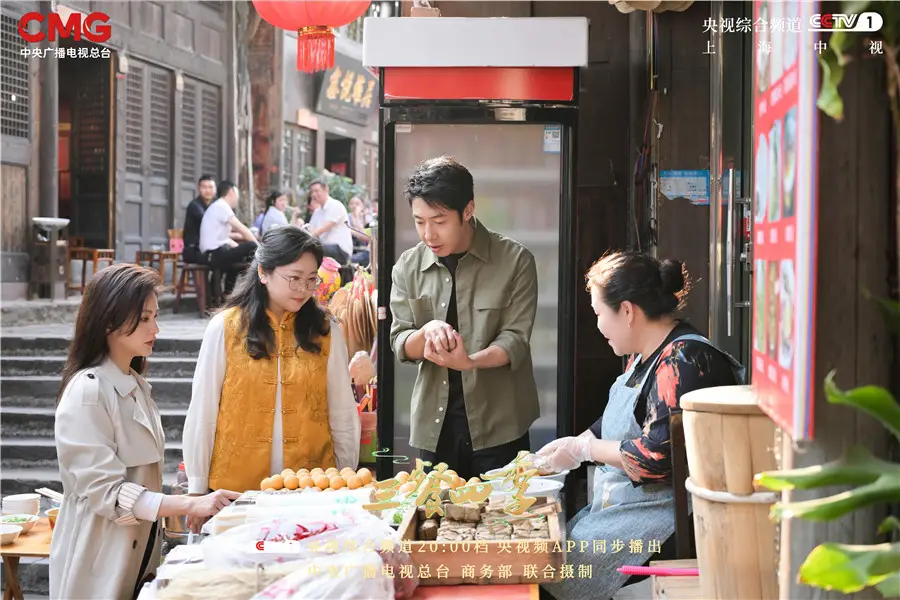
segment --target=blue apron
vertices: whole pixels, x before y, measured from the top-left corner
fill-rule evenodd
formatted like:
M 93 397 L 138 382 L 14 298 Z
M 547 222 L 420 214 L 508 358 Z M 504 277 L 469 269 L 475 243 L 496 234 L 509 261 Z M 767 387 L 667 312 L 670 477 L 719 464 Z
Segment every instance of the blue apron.
M 544 587 L 559 600 L 591 599 L 609 600 L 629 578 L 615 570 L 624 565 L 643 565 L 674 532 L 674 491 L 671 483 L 657 483 L 635 486 L 624 470 L 601 464 L 595 472 L 592 504 L 581 510 L 567 525 L 568 539 L 581 542 L 566 557 L 566 562 L 574 566 L 575 576 Z M 608 402 L 601 421 L 601 439 L 610 440 L 636 439 L 642 436 L 644 426 L 637 422 L 634 415 L 638 400 L 651 375 L 655 374 L 658 361 L 664 353 L 660 352 L 639 384 L 631 389 L 626 384 L 642 358 L 637 356 L 628 371 L 618 377 L 610 389 Z M 737 382 L 743 383 L 747 369 L 723 351 L 730 364 Z M 712 345 L 704 336 L 686 333 L 669 343 L 692 340 Z M 590 573 L 585 572 L 590 564 Z

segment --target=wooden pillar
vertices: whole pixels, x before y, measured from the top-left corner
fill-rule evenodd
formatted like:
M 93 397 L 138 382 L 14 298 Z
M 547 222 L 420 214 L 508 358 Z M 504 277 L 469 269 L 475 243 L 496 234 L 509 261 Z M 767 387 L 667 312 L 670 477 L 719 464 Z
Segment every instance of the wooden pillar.
M 39 199 L 40 217 L 58 217 L 58 139 L 59 117 L 59 94 L 58 61 L 54 55 L 57 44 L 50 41 L 48 34 L 40 46 L 42 55 L 52 55 L 41 59 L 40 76 L 40 117 L 41 124 L 39 136 Z M 59 232 L 55 229 L 48 237 L 48 283 L 50 301 L 56 300 L 58 272 L 57 267 L 57 241 Z M 48 14 L 52 13 L 52 2 L 44 0 L 39 3 L 41 14 Z M 42 28 L 49 34 L 49 20 L 45 18 Z
M 639 156 L 644 140 L 644 130 L 649 90 L 649 58 L 647 52 L 647 14 L 643 11 L 636 11 L 628 15 L 629 45 L 629 139 L 628 150 L 629 156 L 635 159 Z M 647 250 L 646 219 L 638 220 L 638 214 L 644 214 L 648 205 L 648 195 L 649 182 L 639 190 L 633 180 L 628 182 L 627 235 L 627 248 Z
M 867 415 L 852 409 L 828 404 L 821 390 L 821 381 L 830 370 L 836 369 L 836 383 L 843 389 L 870 384 L 891 386 L 892 344 L 876 305 L 862 296 L 863 289 L 883 298 L 890 295 L 891 222 L 893 218 L 890 122 L 883 56 L 871 56 L 862 39 L 854 41 L 853 55 L 840 88 L 846 106 L 842 124 L 820 113 L 818 209 L 819 227 L 815 364 L 817 388 L 814 418 L 814 441 L 794 448 L 788 442 L 783 449 L 783 468 L 817 465 L 838 458 L 849 445 L 863 445 L 879 456 L 888 457 L 890 438 L 885 428 Z M 780 595 L 782 599 L 882 598 L 875 589 L 848 596 L 798 584 L 797 571 L 811 550 L 823 542 L 866 544 L 875 542 L 877 526 L 887 514 L 887 505 L 855 512 L 833 522 L 818 523 L 795 519 L 781 524 Z M 834 489 L 791 493 L 789 500 L 805 500 L 834 494 Z
M 282 54 L 284 32 L 263 21 L 256 30 L 249 49 L 250 80 L 251 87 L 253 136 L 252 149 L 253 185 L 256 197 L 252 199 L 252 219 L 262 207 L 262 202 L 271 187 L 280 184 L 280 159 L 282 146 L 283 116 L 282 91 L 283 87 Z
M 53 56 L 41 59 L 40 76 L 40 120 L 41 124 L 39 138 L 39 169 L 40 175 L 39 190 L 39 199 L 40 217 L 55 217 L 58 213 L 58 110 L 59 99 L 58 60 Z M 42 54 L 54 54 L 57 43 L 50 41 L 47 35 L 41 45 Z M 50 14 L 52 10 L 50 1 L 40 1 L 39 6 L 42 14 Z M 49 21 L 45 19 L 42 28 L 48 33 Z

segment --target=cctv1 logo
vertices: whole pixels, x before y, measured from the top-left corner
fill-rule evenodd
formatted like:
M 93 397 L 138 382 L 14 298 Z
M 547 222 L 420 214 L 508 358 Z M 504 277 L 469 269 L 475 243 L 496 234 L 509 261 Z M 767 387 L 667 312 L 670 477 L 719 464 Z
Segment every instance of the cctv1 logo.
M 835 13 L 815 14 L 810 17 L 810 31 L 828 31 L 841 30 L 859 32 L 878 32 L 882 27 L 884 22 L 882 17 L 879 13 L 873 12 L 866 12 L 858 14 L 839 14 Z
M 67 13 L 65 20 L 59 13 L 50 13 L 46 15 L 36 12 L 27 13 L 18 22 L 18 33 L 25 42 L 37 43 L 41 42 L 46 38 L 53 42 L 60 38 L 70 38 L 78 42 L 83 38 L 91 42 L 100 43 L 109 41 L 111 34 L 111 28 L 108 15 L 100 12 L 95 12 L 85 15 L 75 11 Z M 43 28 L 35 33 L 28 32 L 30 23 L 44 24 L 45 19 L 47 23 L 46 34 Z

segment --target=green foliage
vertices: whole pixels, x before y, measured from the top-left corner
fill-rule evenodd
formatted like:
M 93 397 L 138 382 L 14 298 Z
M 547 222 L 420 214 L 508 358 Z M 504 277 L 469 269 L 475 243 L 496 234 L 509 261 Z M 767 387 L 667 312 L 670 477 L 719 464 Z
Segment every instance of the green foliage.
M 304 169 L 298 181 L 296 192 L 300 198 L 307 198 L 311 183 L 317 179 L 323 179 L 327 182 L 330 196 L 341 201 L 346 207 L 353 196 L 365 196 L 365 187 L 354 183 L 352 179 L 310 166 Z
M 813 521 L 831 521 L 859 509 L 882 504 L 900 503 L 900 464 L 876 458 L 864 447 L 849 448 L 841 459 L 822 465 L 798 469 L 759 473 L 755 482 L 774 491 L 815 489 L 830 486 L 849 486 L 849 490 L 815 500 L 781 503 L 772 506 L 772 519 L 781 520 L 795 517 Z M 874 586 L 885 598 L 900 598 L 900 543 L 887 543 L 868 545 L 853 545 L 826 543 L 815 547 L 800 567 L 799 581 L 808 585 L 849 594 Z M 824 389 L 827 400 L 831 404 L 849 406 L 871 415 L 885 426 L 896 439 L 900 441 L 900 404 L 888 390 L 877 386 L 863 386 L 843 392 L 834 382 L 834 371 L 825 378 Z M 891 300 L 877 299 L 877 303 L 891 331 L 900 331 L 900 303 Z M 878 535 L 900 534 L 900 519 L 889 517 L 879 526 Z
M 825 40 L 827 47 L 818 57 L 822 72 L 820 92 L 817 101 L 818 108 L 839 122 L 843 119 L 844 105 L 838 88 L 843 80 L 845 69 L 851 60 L 847 53 L 853 43 L 859 43 L 859 39 L 870 39 L 864 35 L 844 30 L 836 30 Z M 842 3 L 841 12 L 845 14 L 857 14 L 867 11 L 880 13 L 884 20 L 884 25 L 880 31 L 872 34 L 872 39 L 883 41 L 886 59 L 890 63 L 897 50 L 897 44 L 900 40 L 900 3 L 889 1 L 849 0 Z

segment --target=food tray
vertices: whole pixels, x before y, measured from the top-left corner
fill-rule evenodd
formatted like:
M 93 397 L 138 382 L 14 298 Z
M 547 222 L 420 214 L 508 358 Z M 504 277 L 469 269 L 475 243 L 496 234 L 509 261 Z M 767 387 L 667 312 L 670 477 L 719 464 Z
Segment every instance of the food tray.
M 500 585 L 549 583 L 560 579 L 560 572 L 565 561 L 565 545 L 560 531 L 559 514 L 561 510 L 558 501 L 551 498 L 538 496 L 532 510 L 542 508 L 547 511 L 550 540 L 475 541 L 467 542 L 421 541 L 416 538 L 420 515 L 415 506 L 409 509 L 398 531 L 407 548 L 419 574 L 420 585 L 456 585 L 461 584 Z

